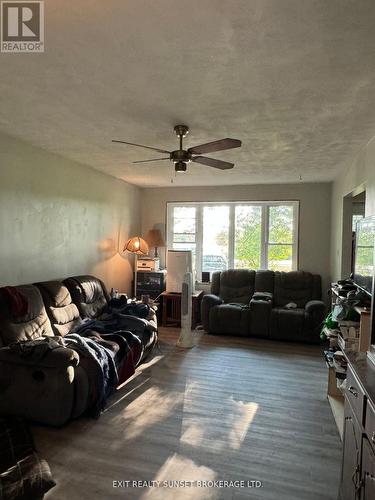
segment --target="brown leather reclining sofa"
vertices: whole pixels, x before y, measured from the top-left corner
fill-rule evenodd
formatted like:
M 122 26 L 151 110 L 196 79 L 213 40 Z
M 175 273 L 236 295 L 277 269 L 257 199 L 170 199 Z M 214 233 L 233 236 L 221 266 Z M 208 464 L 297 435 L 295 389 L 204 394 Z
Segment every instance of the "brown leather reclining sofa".
M 80 356 L 73 350 L 66 347 L 57 348 L 50 351 L 37 362 L 21 356 L 8 346 L 20 341 L 33 340 L 43 337 L 63 336 L 70 332 L 73 327 L 84 318 L 95 318 L 103 312 L 108 304 L 109 297 L 104 284 L 98 279 L 92 276 L 76 276 L 63 281 L 52 281 L 15 287 L 27 300 L 27 313 L 20 317 L 15 315 L 5 295 L 0 294 L 0 414 L 22 416 L 31 420 L 50 425 L 58 426 L 83 414 L 87 408 L 89 393 L 89 381 L 85 369 L 80 363 Z M 144 360 L 157 342 L 157 327 L 155 317 L 146 322 L 143 329 L 138 328 L 137 332 L 142 344 L 142 357 L 140 361 Z
M 322 322 L 325 316 L 326 308 L 324 303 L 321 299 L 321 276 L 302 271 L 283 272 L 244 270 L 239 269 L 213 273 L 211 288 L 211 294 L 204 295 L 201 305 L 201 313 L 203 326 L 206 331 L 213 334 L 235 335 L 314 343 L 318 343 L 320 339 L 319 334 Z M 285 306 L 293 302 L 297 306 L 291 309 Z

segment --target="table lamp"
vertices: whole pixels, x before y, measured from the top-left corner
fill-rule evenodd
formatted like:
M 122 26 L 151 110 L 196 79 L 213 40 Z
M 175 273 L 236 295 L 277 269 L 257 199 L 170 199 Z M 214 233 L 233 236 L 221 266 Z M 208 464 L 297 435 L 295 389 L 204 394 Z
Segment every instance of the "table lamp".
M 146 240 L 147 242 L 150 247 L 154 247 L 154 258 L 158 258 L 158 247 L 164 247 L 165 243 L 160 230 L 158 229 L 152 229 L 147 232 Z

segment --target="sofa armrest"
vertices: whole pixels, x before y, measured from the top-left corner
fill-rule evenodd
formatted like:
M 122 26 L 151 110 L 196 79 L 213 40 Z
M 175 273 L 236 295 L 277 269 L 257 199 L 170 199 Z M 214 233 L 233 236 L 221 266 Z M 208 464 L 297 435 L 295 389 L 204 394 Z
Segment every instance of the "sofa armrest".
M 325 314 L 326 310 L 326 306 L 324 302 L 323 301 L 315 300 L 311 300 L 306 303 L 305 307 L 305 311 L 310 314 L 317 314 L 322 313 L 320 314 Z
M 326 315 L 326 306 L 323 301 L 315 300 L 310 300 L 305 306 L 305 312 L 307 315 L 310 326 L 313 330 L 319 327 L 323 321 Z
M 272 294 L 270 294 L 261 298 L 260 295 L 252 298 L 249 304 L 250 316 L 250 328 L 251 336 L 258 337 L 269 338 L 270 321 L 273 303 L 272 298 Z
M 17 351 L 13 350 L 9 347 L 0 348 L 0 363 L 4 362 L 5 363 L 35 367 L 54 368 L 62 368 L 70 366 L 77 366 L 80 359 L 78 353 L 69 348 L 61 347 L 48 351 L 42 359 L 33 359 L 32 357 L 22 356 Z
M 44 357 L 38 361 L 29 357 L 23 357 L 16 351 L 6 347 L 0 349 L 0 415 L 21 416 L 29 420 L 49 425 L 60 426 L 66 423 L 73 415 L 77 416 L 83 412 L 87 405 L 88 395 L 88 381 L 86 373 L 82 367 L 76 366 L 79 362 L 79 357 L 77 353 L 69 348 L 59 347 L 46 353 Z M 75 400 L 77 394 L 83 399 L 78 404 Z M 76 381 L 76 372 L 81 374 L 78 385 Z
M 205 331 L 209 331 L 209 317 L 210 309 L 215 306 L 223 304 L 224 301 L 218 296 L 213 294 L 205 294 L 202 299 L 201 304 L 201 319 L 203 327 Z

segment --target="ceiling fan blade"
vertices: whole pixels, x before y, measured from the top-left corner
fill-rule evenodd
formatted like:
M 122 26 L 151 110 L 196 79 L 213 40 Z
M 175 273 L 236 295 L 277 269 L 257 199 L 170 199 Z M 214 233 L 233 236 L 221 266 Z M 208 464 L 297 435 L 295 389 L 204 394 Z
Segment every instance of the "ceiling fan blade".
M 119 143 L 141 147 L 147 149 L 153 150 L 161 153 L 165 153 L 170 154 L 170 152 L 168 151 L 152 147 L 134 143 L 118 140 L 112 140 L 112 142 Z
M 141 163 L 157 161 L 168 160 L 171 158 L 169 157 L 165 157 L 163 158 L 158 158 L 146 160 L 135 161 L 131 163 Z
M 192 158 L 192 161 L 198 163 L 204 164 L 204 165 L 216 168 L 223 170 L 230 169 L 234 167 L 234 165 L 235 164 L 211 158 L 202 156 L 197 156 Z
M 227 138 L 215 141 L 189 148 L 188 151 L 193 154 L 198 154 L 214 152 L 222 150 L 228 150 L 226 149 L 236 148 L 241 146 L 241 141 L 237 139 Z

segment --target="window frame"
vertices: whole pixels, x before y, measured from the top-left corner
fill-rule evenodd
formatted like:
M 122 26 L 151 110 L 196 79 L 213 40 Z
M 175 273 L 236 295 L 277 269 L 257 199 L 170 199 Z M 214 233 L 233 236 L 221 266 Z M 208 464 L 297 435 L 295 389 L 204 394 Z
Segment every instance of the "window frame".
M 235 243 L 235 206 L 261 206 L 261 219 L 262 223 L 261 234 L 261 264 L 260 269 L 268 269 L 268 249 L 270 245 L 269 238 L 269 208 L 275 206 L 293 206 L 293 241 L 291 244 L 287 243 L 272 243 L 273 246 L 282 245 L 290 245 L 292 248 L 292 270 L 298 270 L 299 262 L 299 232 L 300 200 L 276 200 L 274 201 L 239 201 L 217 202 L 213 201 L 205 202 L 167 202 L 166 219 L 167 249 L 173 249 L 173 209 L 176 207 L 185 207 L 194 206 L 196 209 L 196 229 L 195 238 L 196 266 L 195 268 L 197 277 L 201 277 L 202 267 L 203 233 L 203 207 L 208 206 L 229 206 L 228 250 L 228 269 L 234 268 Z

